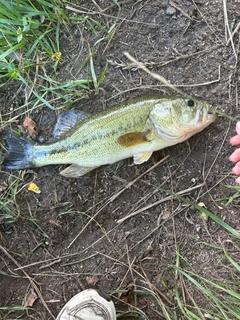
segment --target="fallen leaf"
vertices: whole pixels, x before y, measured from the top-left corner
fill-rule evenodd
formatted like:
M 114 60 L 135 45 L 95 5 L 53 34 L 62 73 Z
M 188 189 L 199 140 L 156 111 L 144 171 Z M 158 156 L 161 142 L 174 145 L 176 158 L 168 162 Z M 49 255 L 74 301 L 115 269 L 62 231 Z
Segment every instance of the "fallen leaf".
M 34 290 L 31 288 L 27 295 L 24 303 L 24 307 L 32 307 L 35 301 L 38 297 Z
M 205 212 L 202 212 L 201 215 L 203 219 L 203 220 L 207 222 L 209 217 L 208 216 Z M 197 204 L 199 205 L 199 206 L 204 208 L 207 209 L 204 203 L 202 202 L 201 202 Z
M 23 126 L 27 131 L 31 137 L 35 138 L 38 134 L 38 133 L 35 129 L 37 125 L 31 118 L 26 118 L 23 123 Z
M 203 202 L 199 202 L 198 205 L 199 206 L 204 208 L 207 209 L 204 203 Z
M 165 209 L 164 211 L 163 209 L 163 213 L 162 218 L 164 220 L 168 219 L 171 215 L 171 212 L 170 211 Z
M 134 284 L 130 284 L 128 285 L 123 289 L 120 290 L 127 290 L 127 292 L 123 293 L 119 293 L 118 296 L 119 299 L 121 299 L 121 301 L 125 303 L 129 303 L 130 300 L 133 294 L 134 288 Z
M 99 278 L 97 277 L 92 276 L 92 277 L 87 276 L 86 279 L 88 285 L 90 285 L 95 286 L 96 284 L 99 280 Z
M 41 192 L 41 191 L 35 183 L 31 182 L 28 187 L 28 190 L 38 194 L 42 193 Z

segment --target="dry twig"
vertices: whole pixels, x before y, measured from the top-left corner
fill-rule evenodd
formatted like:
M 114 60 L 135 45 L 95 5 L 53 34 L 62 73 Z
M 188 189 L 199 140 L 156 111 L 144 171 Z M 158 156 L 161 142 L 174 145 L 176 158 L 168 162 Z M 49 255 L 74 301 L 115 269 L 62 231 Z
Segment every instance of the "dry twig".
M 143 70 L 154 78 L 158 81 L 162 83 L 174 91 L 178 92 L 178 93 L 187 98 L 191 98 L 188 95 L 168 82 L 165 78 L 156 73 L 152 72 L 147 68 L 146 68 L 144 64 L 138 61 L 127 52 L 124 52 L 124 55 L 130 60 L 134 63 L 141 69 Z
M 117 223 L 121 223 L 127 219 L 128 219 L 138 214 L 155 206 L 162 203 L 167 201 L 173 198 L 173 196 L 169 196 L 156 202 L 152 204 L 146 206 L 134 212 L 133 212 L 127 216 L 123 218 L 118 220 Z M 188 193 L 193 190 L 203 187 L 206 184 L 204 183 L 198 185 L 181 191 L 176 193 L 176 195 L 182 195 Z
M 107 205 L 108 205 L 118 197 L 127 189 L 131 187 L 134 183 L 140 179 L 146 174 L 151 171 L 160 164 L 164 162 L 169 156 L 166 156 L 147 170 L 142 174 L 137 177 L 137 178 L 130 182 L 119 191 L 106 202 L 94 215 L 75 237 L 70 243 L 67 248 L 68 250 L 72 245 L 78 238 L 89 225 L 103 209 L 107 207 Z
M 42 303 L 45 308 L 54 320 L 55 318 L 55 317 L 50 310 L 47 305 L 44 299 L 43 298 L 41 293 L 34 281 L 21 267 L 21 266 L 9 253 L 5 248 L 0 245 L 0 249 L 7 255 L 10 260 L 14 262 L 19 269 L 21 269 L 21 270 L 25 276 L 29 281 L 35 292 L 36 292 Z

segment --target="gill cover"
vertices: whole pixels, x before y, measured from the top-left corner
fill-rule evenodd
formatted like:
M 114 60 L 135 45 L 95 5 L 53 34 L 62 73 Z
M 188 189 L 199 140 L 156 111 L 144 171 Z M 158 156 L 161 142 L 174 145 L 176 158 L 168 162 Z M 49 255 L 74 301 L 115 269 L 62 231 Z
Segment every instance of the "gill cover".
M 194 134 L 202 130 L 212 122 L 216 119 L 215 115 L 208 115 L 208 105 L 205 103 L 194 99 L 190 99 L 174 98 L 176 99 L 162 101 L 160 105 L 156 104 L 151 111 L 149 115 L 149 118 L 158 136 L 162 139 L 166 141 L 173 142 L 180 142 L 187 139 Z

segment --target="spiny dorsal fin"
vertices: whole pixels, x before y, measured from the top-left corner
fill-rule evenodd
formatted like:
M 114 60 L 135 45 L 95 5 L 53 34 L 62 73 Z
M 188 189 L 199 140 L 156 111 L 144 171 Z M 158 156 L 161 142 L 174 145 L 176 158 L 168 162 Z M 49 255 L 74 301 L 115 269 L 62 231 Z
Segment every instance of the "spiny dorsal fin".
M 121 146 L 125 147 L 129 147 L 133 146 L 146 142 L 148 142 L 147 136 L 148 132 L 131 132 L 126 134 L 125 134 L 121 136 L 118 138 L 118 142 Z
M 82 111 L 69 110 L 60 114 L 57 120 L 57 122 L 54 129 L 53 134 L 54 139 L 59 139 L 76 125 L 79 122 L 90 116 L 90 114 L 88 114 Z

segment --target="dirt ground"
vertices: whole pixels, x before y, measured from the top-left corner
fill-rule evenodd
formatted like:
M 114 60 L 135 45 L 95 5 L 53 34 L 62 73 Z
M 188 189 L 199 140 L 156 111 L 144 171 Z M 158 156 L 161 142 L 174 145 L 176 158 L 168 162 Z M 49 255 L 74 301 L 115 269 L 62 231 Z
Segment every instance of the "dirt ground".
M 176 251 L 181 257 L 180 266 L 210 280 L 230 281 L 236 279 L 221 250 L 215 248 L 224 245 L 239 263 L 236 247 L 237 243 L 226 230 L 210 219 L 204 222 L 199 211 L 176 199 L 164 200 L 168 195 L 158 187 L 177 192 L 191 188 L 184 196 L 197 203 L 203 202 L 208 209 L 232 227 L 239 231 L 239 199 L 235 199 L 232 205 L 225 208 L 226 202 L 216 200 L 235 194 L 227 185 L 235 185 L 234 176 L 230 173 L 232 165 L 228 159 L 234 148 L 229 145 L 229 138 L 234 134 L 235 123 L 224 117 L 219 118 L 205 130 L 181 144 L 156 152 L 153 159 L 139 166 L 132 166 L 132 158 L 114 165 L 102 167 L 78 179 L 65 178 L 59 174 L 60 166 L 50 166 L 13 172 L 1 168 L 0 185 L 10 185 L 17 190 L 15 211 L 20 215 L 14 224 L 7 221 L 1 225 L 0 296 L 1 306 L 21 305 L 32 287 L 38 296 L 30 311 L 1 311 L 0 319 L 54 319 L 66 301 L 78 292 L 91 286 L 91 277 L 97 277 L 96 287 L 108 291 L 134 285 L 137 290 L 152 290 L 162 302 L 176 314 L 176 319 L 183 319 L 175 295 L 175 285 L 182 287 L 181 279 L 175 279 Z M 174 94 L 147 74 L 133 66 L 122 52 L 127 51 L 153 71 L 159 73 L 191 96 L 203 99 L 227 114 L 239 119 L 239 78 L 237 58 L 239 46 L 239 31 L 226 46 L 229 35 L 225 26 L 222 0 L 173 1 L 169 8 L 169 1 L 152 0 L 132 1 L 120 1 L 121 10 L 112 39 L 105 39 L 95 45 L 94 62 L 97 76 L 101 75 L 107 60 L 110 66 L 98 94 L 91 94 L 71 108 L 95 113 L 127 99 L 144 95 Z M 63 80 L 80 79 L 86 75 L 87 70 L 78 72 L 90 49 L 103 32 L 99 28 L 97 37 L 81 24 L 74 24 L 63 30 L 60 41 L 62 57 L 57 74 Z M 16 116 L 19 121 L 6 125 L 11 129 L 16 129 L 26 116 L 16 108 L 24 103 L 24 88 L 17 88 L 15 81 L 0 89 L 2 123 Z M 144 312 L 145 318 L 137 312 L 126 319 L 166 319 L 156 300 L 148 293 L 130 299 L 127 305 L 113 297 L 118 314 L 138 308 Z M 109 28 L 116 22 L 118 7 L 108 0 L 91 1 L 85 0 L 77 7 L 72 2 L 71 7 L 88 13 L 88 16 Z M 30 115 L 38 125 L 41 141 L 50 141 L 59 111 L 53 111 L 43 106 L 34 110 Z M 193 300 L 204 311 L 214 311 L 214 307 L 208 305 L 207 299 L 185 278 L 185 295 L 181 292 L 180 298 L 190 310 L 194 310 Z M 239 1 L 227 1 L 228 23 L 235 26 L 240 20 Z M 40 195 L 29 192 L 26 186 L 33 181 L 41 189 Z M 67 10 L 68 15 L 81 15 L 73 10 Z M 165 156 L 169 156 L 164 162 L 152 167 Z M 126 218 L 138 210 L 136 215 Z

